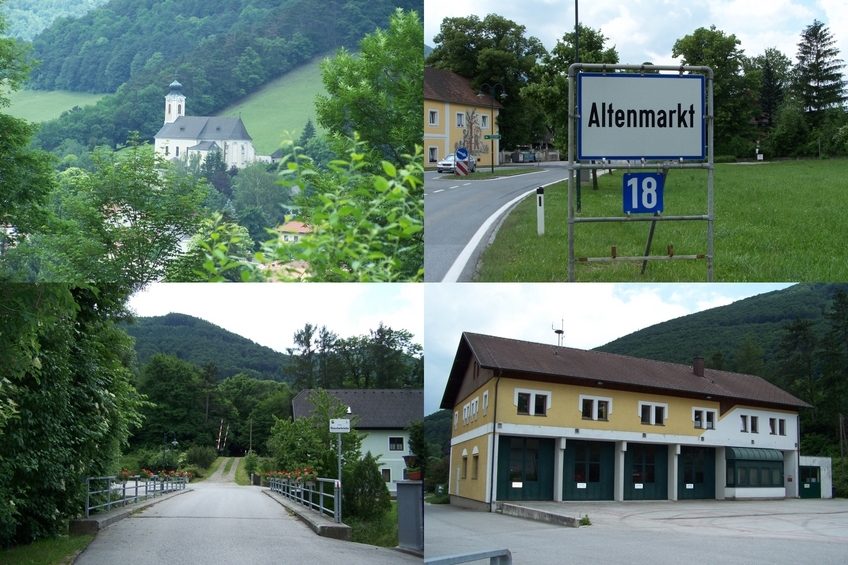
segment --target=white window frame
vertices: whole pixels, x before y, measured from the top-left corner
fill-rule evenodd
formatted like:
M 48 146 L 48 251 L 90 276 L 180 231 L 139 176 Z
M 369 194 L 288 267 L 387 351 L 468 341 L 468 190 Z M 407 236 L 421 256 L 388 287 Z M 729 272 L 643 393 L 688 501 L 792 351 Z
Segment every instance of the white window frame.
M 750 427 L 751 433 L 759 433 L 759 420 L 758 416 L 752 415 L 749 417 Z
M 428 125 L 430 126 L 437 127 L 439 122 L 438 118 L 439 114 L 438 110 L 432 110 L 431 108 L 428 112 Z
M 458 425 L 458 411 L 455 411 L 454 414 L 454 419 L 453 426 L 454 430 L 456 430 Z
M 428 162 L 433 163 L 439 162 L 438 161 L 438 147 L 436 146 L 429 146 L 428 149 Z
M 457 128 L 464 128 L 465 126 L 465 113 L 463 112 L 457 112 L 456 115 L 456 119 L 455 123 Z
M 535 415 L 535 399 L 536 395 L 546 395 L 546 413 L 551 410 L 552 395 L 552 391 L 519 388 L 515 388 L 514 391 L 514 406 L 518 409 L 518 399 L 519 393 L 529 394 L 530 396 L 528 404 L 528 414 L 521 414 L 524 415 Z
M 778 419 L 779 433 L 779 435 L 784 436 L 786 436 L 786 419 Z
M 481 129 L 488 130 L 489 128 L 489 115 L 481 114 L 480 113 L 481 123 Z
M 697 406 L 692 408 L 692 419 L 695 429 L 708 430 L 715 429 L 716 418 L 717 414 L 716 410 L 711 408 L 697 407 Z M 701 426 L 699 427 L 696 423 L 696 418 L 695 420 L 696 413 L 701 413 Z M 709 428 L 707 414 L 711 413 L 713 414 L 712 421 L 713 426 Z
M 741 426 L 742 426 L 740 432 L 745 433 L 749 433 L 748 416 L 747 414 L 740 414 Z
M 386 483 L 391 483 L 392 481 L 392 475 L 391 468 L 385 467 L 386 468 L 381 468 L 381 476 Z M 388 479 L 386 478 L 386 474 L 388 471 Z
M 650 423 L 642 423 L 644 425 L 655 425 L 664 426 L 666 421 L 669 416 L 668 403 L 643 401 L 639 401 L 637 413 L 641 423 L 642 418 L 642 406 L 650 406 Z M 658 423 L 656 420 L 656 407 L 663 407 L 663 421 Z
M 405 451 L 404 447 L 405 443 L 405 438 L 402 436 L 390 436 L 388 439 L 388 448 L 389 452 L 401 452 Z M 401 445 L 400 449 L 392 449 L 392 439 L 401 439 Z
M 486 416 L 487 414 L 488 407 L 489 403 L 489 392 L 484 390 L 483 395 L 483 415 Z
M 609 421 L 610 418 L 613 412 L 613 399 L 609 397 L 601 397 L 593 395 L 579 395 L 578 400 L 578 409 L 582 417 L 584 400 L 592 400 L 592 415 L 591 420 L 596 421 Z M 603 401 L 607 402 L 608 410 L 606 419 L 598 419 L 598 401 Z M 590 418 L 583 418 L 588 420 Z

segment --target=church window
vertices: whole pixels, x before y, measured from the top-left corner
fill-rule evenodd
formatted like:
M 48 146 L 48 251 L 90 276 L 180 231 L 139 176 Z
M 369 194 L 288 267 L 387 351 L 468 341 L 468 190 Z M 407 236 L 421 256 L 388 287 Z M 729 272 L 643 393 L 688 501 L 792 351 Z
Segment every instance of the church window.
M 178 105 L 178 109 L 177 111 L 178 115 L 181 115 L 182 113 L 181 104 Z
M 168 107 L 168 114 L 170 114 L 172 110 L 171 104 L 169 102 Z
M 177 146 L 175 150 L 175 153 L 178 158 L 179 156 L 179 146 Z
M 166 156 L 169 155 L 169 146 L 165 146 L 165 154 Z

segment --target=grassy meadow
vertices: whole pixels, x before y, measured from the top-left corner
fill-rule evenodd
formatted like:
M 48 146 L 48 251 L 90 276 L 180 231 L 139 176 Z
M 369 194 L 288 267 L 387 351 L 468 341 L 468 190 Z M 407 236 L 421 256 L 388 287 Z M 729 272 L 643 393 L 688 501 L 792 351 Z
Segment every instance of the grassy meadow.
M 325 58 L 334 56 L 333 52 L 314 58 L 309 62 L 270 82 L 258 90 L 244 97 L 215 115 L 222 117 L 241 117 L 253 141 L 254 146 L 259 154 L 268 155 L 277 150 L 284 139 L 299 137 L 308 119 L 312 119 L 313 123 L 318 131 L 314 103 L 315 95 L 325 93 L 321 79 L 319 63 Z
M 747 282 L 752 281 L 823 282 L 848 280 L 848 192 L 845 179 L 848 168 L 847 160 L 808 160 L 745 165 L 715 165 L 714 282 Z M 567 183 L 560 183 L 545 190 L 545 236 L 538 237 L 535 198 L 524 199 L 505 219 L 495 239 L 482 256 L 475 281 L 568 281 Z M 645 275 L 640 273 L 642 262 L 576 263 L 575 276 L 576 281 L 630 281 L 634 282 L 675 281 L 699 282 L 707 280 L 706 260 L 684 260 L 676 261 L 649 261 Z M 618 257 L 643 255 L 651 222 L 575 224 L 575 257 L 609 257 L 615 245 Z M 701 215 L 707 212 L 707 170 L 671 170 L 665 183 L 665 215 Z M 707 221 L 701 221 L 657 222 L 650 255 L 664 255 L 668 246 L 673 244 L 675 256 L 707 253 Z M 582 186 L 582 216 L 622 216 L 622 170 L 599 177 L 599 190 L 593 191 L 590 184 Z
M 5 94 L 10 100 L 11 106 L 2 111 L 8 115 L 31 122 L 38 123 L 59 117 L 63 112 L 77 106 L 93 105 L 105 95 L 66 91 L 19 90 Z

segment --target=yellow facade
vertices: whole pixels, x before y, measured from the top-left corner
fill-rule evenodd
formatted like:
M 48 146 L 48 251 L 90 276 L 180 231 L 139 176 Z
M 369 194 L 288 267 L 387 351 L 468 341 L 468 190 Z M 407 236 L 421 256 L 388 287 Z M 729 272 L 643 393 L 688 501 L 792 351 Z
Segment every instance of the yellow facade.
M 496 122 L 499 110 L 495 108 L 476 106 L 424 99 L 424 137 L 425 167 L 435 167 L 436 163 L 460 147 L 466 147 L 476 160 L 478 168 L 491 166 L 493 150 L 496 165 L 500 148 L 499 140 L 484 139 L 486 135 L 497 134 Z
M 466 498 L 482 501 L 487 499 L 486 494 L 489 487 L 487 479 L 490 475 L 488 471 L 491 461 L 490 444 L 492 437 L 489 433 L 456 444 L 451 447 L 451 463 L 454 468 L 451 471 L 450 476 L 454 479 L 450 487 L 450 492 Z

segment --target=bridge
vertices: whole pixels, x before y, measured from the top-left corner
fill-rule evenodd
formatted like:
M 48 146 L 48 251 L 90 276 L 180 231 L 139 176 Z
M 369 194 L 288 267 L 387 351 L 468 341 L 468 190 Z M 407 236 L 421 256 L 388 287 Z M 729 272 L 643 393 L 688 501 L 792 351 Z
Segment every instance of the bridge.
M 192 484 L 184 493 L 166 498 L 101 530 L 92 542 L 77 558 L 75 565 L 161 565 L 202 563 L 206 565 L 306 565 L 342 562 L 354 565 L 369 565 L 421 563 L 421 557 L 407 554 L 394 549 L 376 547 L 319 536 L 272 498 L 264 493 L 267 489 L 255 486 L 239 486 L 234 482 L 235 464 L 230 474 L 223 475 L 224 462 L 217 471 L 203 482 Z

